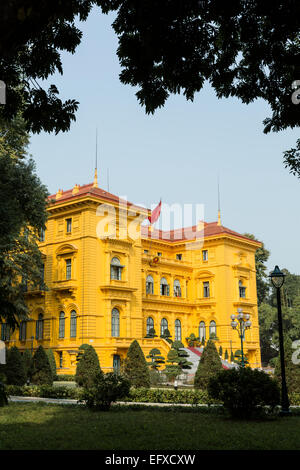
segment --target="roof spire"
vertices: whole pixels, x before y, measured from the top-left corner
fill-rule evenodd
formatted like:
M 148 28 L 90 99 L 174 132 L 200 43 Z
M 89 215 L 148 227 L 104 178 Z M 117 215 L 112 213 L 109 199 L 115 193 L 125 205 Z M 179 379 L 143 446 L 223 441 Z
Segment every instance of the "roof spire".
M 95 169 L 94 178 L 93 187 L 98 187 L 97 172 L 97 127 L 96 130 L 96 147 L 95 164 Z
M 220 226 L 221 226 L 221 217 L 220 200 L 220 196 L 219 179 L 219 174 L 218 176 L 218 220 L 217 225 Z

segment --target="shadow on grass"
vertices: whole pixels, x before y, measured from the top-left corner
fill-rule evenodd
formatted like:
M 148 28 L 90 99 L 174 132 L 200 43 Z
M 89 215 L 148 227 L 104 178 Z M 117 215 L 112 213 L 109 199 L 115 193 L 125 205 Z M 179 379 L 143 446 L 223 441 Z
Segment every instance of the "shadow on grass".
M 94 412 L 79 405 L 57 405 L 41 403 L 10 403 L 8 407 L 0 408 L 0 449 L 23 450 L 131 450 L 238 450 L 258 449 L 263 450 L 288 449 L 300 449 L 300 438 L 298 430 L 300 425 L 300 417 L 284 418 L 269 418 L 265 420 L 244 421 L 231 419 L 226 413 L 216 408 L 190 407 L 149 407 L 145 405 L 114 405 L 109 412 Z

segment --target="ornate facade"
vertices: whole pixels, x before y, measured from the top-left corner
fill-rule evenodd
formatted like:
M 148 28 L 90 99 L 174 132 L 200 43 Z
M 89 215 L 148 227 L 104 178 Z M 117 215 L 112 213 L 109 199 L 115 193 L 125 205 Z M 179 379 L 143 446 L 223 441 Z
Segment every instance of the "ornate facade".
M 146 356 L 153 347 L 159 348 L 163 356 L 167 355 L 170 345 L 161 335 L 168 329 L 173 339 L 179 339 L 186 345 L 185 338 L 192 333 L 207 340 L 211 336 L 215 338 L 217 348 L 222 345 L 223 352 L 240 350 L 240 340 L 237 333 L 230 327 L 230 315 L 237 312 L 237 307 L 251 315 L 252 327 L 246 332 L 244 348 L 251 366 L 257 367 L 261 366 L 256 288 L 255 251 L 261 244 L 222 226 L 220 220 L 185 229 L 184 234 L 177 230 L 167 233 L 156 230 L 152 232 L 140 223 L 149 217 L 149 210 L 132 205 L 99 188 L 96 181 L 91 185 L 77 186 L 68 191 L 59 190 L 56 195 L 50 196 L 49 215 L 46 232 L 41 234 L 40 247 L 44 260 L 44 276 L 47 290 L 32 290 L 28 286 L 27 301 L 31 314 L 29 320 L 21 323 L 20 329 L 8 338 L 2 324 L 2 339 L 7 339 L 7 346 L 17 345 L 21 351 L 27 348 L 34 350 L 40 345 L 53 350 L 56 360 L 58 373 L 71 374 L 75 372 L 77 350 L 82 343 L 89 343 L 96 349 L 103 371 L 110 371 L 119 367 L 132 341 L 137 338 Z M 145 338 L 151 327 L 155 329 L 157 337 Z

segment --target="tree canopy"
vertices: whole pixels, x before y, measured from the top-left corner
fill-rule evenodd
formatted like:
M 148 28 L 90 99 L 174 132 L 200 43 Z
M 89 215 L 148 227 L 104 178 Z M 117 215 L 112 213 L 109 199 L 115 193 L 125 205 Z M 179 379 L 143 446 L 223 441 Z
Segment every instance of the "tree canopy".
M 43 287 L 43 260 L 37 244 L 41 229 L 44 229 L 47 218 L 46 203 L 48 192 L 46 188 L 40 181 L 35 172 L 35 166 L 33 160 L 25 159 L 29 139 L 25 127 L 24 121 L 18 116 L 9 124 L 0 119 L 0 307 L 0 320 L 5 321 L 13 328 L 18 324 L 19 320 L 26 317 L 28 313 L 25 296 L 26 287 L 31 285 L 39 289 Z
M 269 293 L 270 283 L 268 279 L 266 262 L 268 261 L 270 255 L 270 251 L 266 249 L 264 243 L 262 242 L 262 246 L 257 249 L 255 253 L 256 282 L 257 286 L 257 294 L 258 304 L 261 304 L 267 297 Z M 244 237 L 245 236 L 256 241 L 258 241 L 256 237 L 252 234 L 244 233 Z
M 29 131 L 38 132 L 67 131 L 78 107 L 77 99 L 69 99 L 63 102 L 58 98 L 59 91 L 53 83 L 46 92 L 37 81 L 47 78 L 57 71 L 62 74 L 61 50 L 74 53 L 82 38 L 82 33 L 75 24 L 75 20 L 85 21 L 93 5 L 99 5 L 104 13 L 115 12 L 116 18 L 112 25 L 119 39 L 118 55 L 122 70 L 120 76 L 121 82 L 139 88 L 135 95 L 148 114 L 165 105 L 169 95 L 183 93 L 187 100 L 194 100 L 195 94 L 201 90 L 205 82 L 209 82 L 219 98 L 235 97 L 248 104 L 259 98 L 265 100 L 270 107 L 271 113 L 263 122 L 265 133 L 298 127 L 300 123 L 299 107 L 292 98 L 295 93 L 293 86 L 300 77 L 300 3 L 296 0 L 233 0 L 226 2 L 219 0 L 87 0 L 67 0 L 56 2 L 44 0 L 11 0 L 2 2 L 0 20 L 0 77 L 7 85 L 7 103 L 0 111 L 6 119 L 10 119 L 21 110 Z M 284 161 L 292 173 L 299 175 L 299 141 L 298 148 L 286 152 Z

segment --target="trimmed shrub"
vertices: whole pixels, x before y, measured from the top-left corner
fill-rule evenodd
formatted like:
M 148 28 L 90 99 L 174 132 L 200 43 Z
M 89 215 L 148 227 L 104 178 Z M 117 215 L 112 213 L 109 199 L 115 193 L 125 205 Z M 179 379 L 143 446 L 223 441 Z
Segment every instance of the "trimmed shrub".
M 5 370 L 6 378 L 6 383 L 10 385 L 24 385 L 26 382 L 26 373 L 22 356 L 19 350 L 16 346 L 14 346 L 8 350 Z
M 46 350 L 46 353 L 48 358 L 52 373 L 53 379 L 54 380 L 56 380 L 56 375 L 57 377 L 56 370 L 56 363 L 53 352 L 51 348 L 50 348 Z
M 199 347 L 200 343 L 200 338 L 195 335 L 196 334 L 192 333 L 186 338 L 185 338 L 187 343 L 189 347 Z
M 89 387 L 93 386 L 94 381 L 95 377 L 99 374 L 103 374 L 100 365 L 99 361 L 98 356 L 95 350 L 90 344 L 84 344 L 79 347 L 79 353 L 77 357 L 77 364 L 75 378 L 77 385 L 85 387 Z
M 33 384 L 42 385 L 44 384 L 51 385 L 53 384 L 53 377 L 51 369 L 47 355 L 43 347 L 40 345 L 34 354 L 30 371 L 30 380 Z
M 67 374 L 59 374 L 58 376 L 57 374 L 55 381 L 56 381 L 63 382 L 61 381 L 70 382 L 74 382 L 75 380 L 75 375 Z
M 207 392 L 203 390 L 185 389 L 187 390 L 181 389 L 176 390 L 172 389 L 165 389 L 155 388 L 157 389 L 150 388 L 152 389 L 141 388 L 137 389 L 131 388 L 129 395 L 126 401 L 130 401 L 140 403 L 152 403 L 189 404 L 193 405 L 202 404 L 209 404 L 216 403 L 216 400 L 212 401 L 208 396 Z
M 209 379 L 215 375 L 222 370 L 222 363 L 215 345 L 214 341 L 208 340 L 207 344 L 202 353 L 195 376 L 194 381 L 194 387 L 199 388 L 206 389 L 209 383 Z
M 280 403 L 280 392 L 276 381 L 264 372 L 256 369 L 238 367 L 238 369 L 230 369 L 221 371 L 217 376 L 211 378 L 208 387 L 208 393 L 211 399 L 216 399 L 221 401 L 223 405 L 230 413 L 232 417 L 244 419 L 248 419 L 259 413 L 265 412 L 264 407 L 268 407 L 271 411 Z
M 173 340 L 172 342 L 170 331 L 167 329 L 165 329 L 163 334 L 160 336 L 161 338 L 166 340 L 168 343 L 172 344 Z
M 191 369 L 191 365 L 192 363 L 187 360 L 188 354 L 184 349 L 184 345 L 179 341 L 174 341 L 170 350 L 167 356 L 167 360 L 170 364 L 167 365 L 164 371 L 167 375 L 168 379 L 172 381 L 186 369 Z
M 0 407 L 2 407 L 6 405 L 8 405 L 8 401 L 6 389 L 5 385 L 1 382 L 0 383 Z
M 157 348 L 153 348 L 146 357 L 152 360 L 146 364 L 151 367 L 149 368 L 157 371 L 161 365 L 165 363 L 165 359 L 161 354 L 160 350 Z
M 130 386 L 130 382 L 119 374 L 111 373 L 104 374 L 99 372 L 94 379 L 93 386 L 84 389 L 80 402 L 84 402 L 87 407 L 97 410 L 108 411 L 112 403 L 119 399 L 124 398 L 129 395 Z
M 132 386 L 137 387 L 150 387 L 150 375 L 146 360 L 143 352 L 137 340 L 134 340 L 131 344 L 128 350 L 127 355 L 124 361 L 124 373 L 125 377 L 129 380 Z

